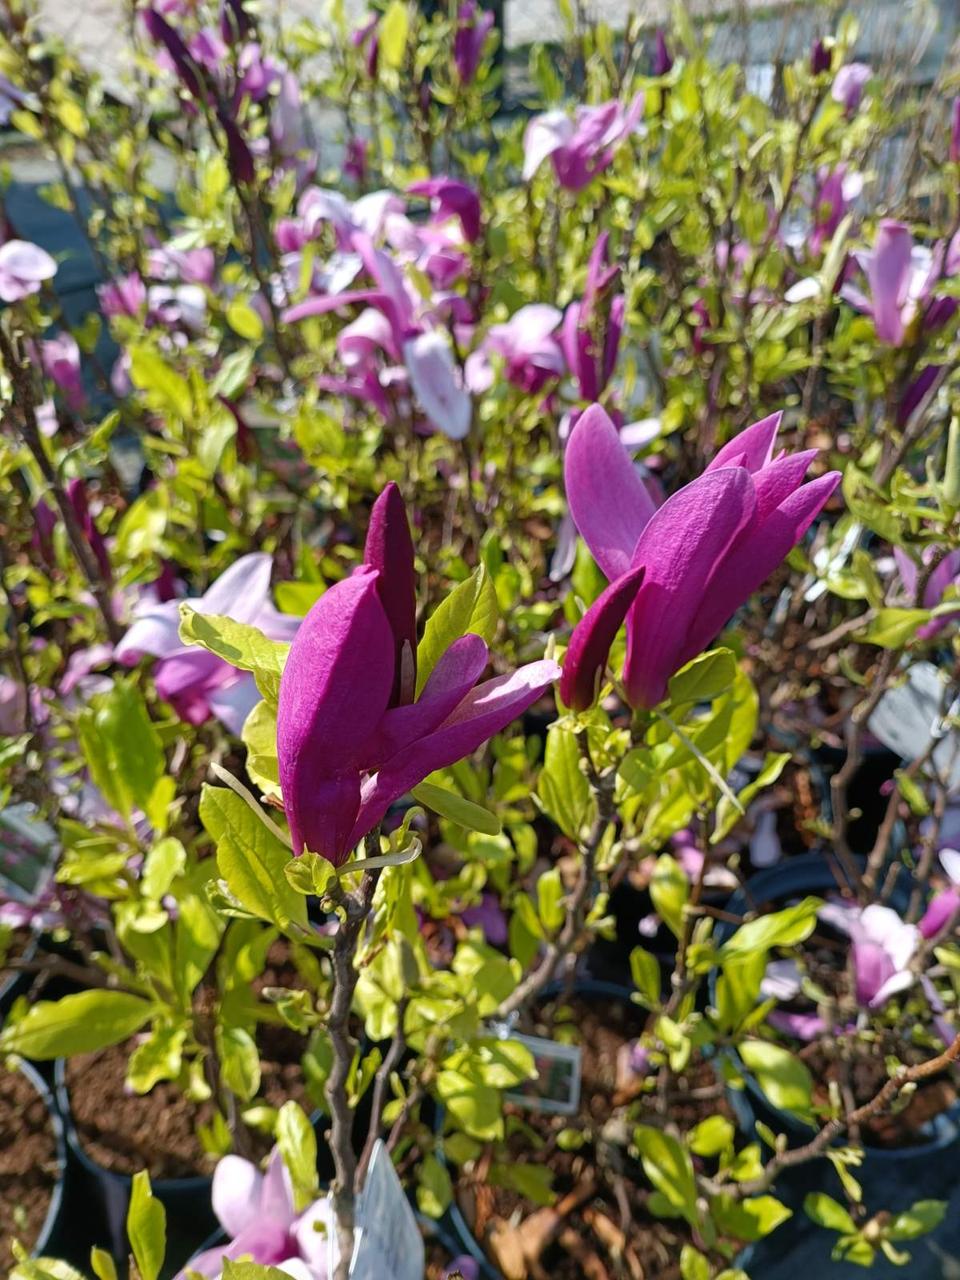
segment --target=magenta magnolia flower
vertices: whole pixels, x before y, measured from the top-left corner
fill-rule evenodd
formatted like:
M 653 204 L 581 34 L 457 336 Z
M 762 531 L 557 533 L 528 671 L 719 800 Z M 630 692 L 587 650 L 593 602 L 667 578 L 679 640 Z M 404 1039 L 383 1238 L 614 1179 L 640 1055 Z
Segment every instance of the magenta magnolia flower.
M 615 100 L 596 106 L 578 106 L 572 119 L 564 110 L 555 110 L 533 117 L 528 124 L 524 136 L 524 154 L 523 179 L 529 182 L 546 158 L 550 156 L 558 182 L 567 189 L 578 191 L 587 185 L 612 162 L 617 146 L 639 128 L 644 106 L 644 95 L 639 91 L 627 107 Z
M 86 402 L 86 395 L 83 386 L 80 351 L 75 339 L 68 333 L 64 332 L 52 338 L 43 340 L 40 344 L 42 364 L 45 372 L 62 392 L 67 405 L 73 413 L 82 411 Z
M 953 101 L 951 111 L 951 127 L 949 147 L 949 160 L 954 163 L 960 163 L 960 94 Z
M 243 0 L 220 0 L 219 17 L 219 23 L 221 38 L 227 45 L 232 45 L 251 34 L 254 30 L 253 20 L 244 8 Z
M 812 47 L 810 59 L 810 70 L 813 75 L 819 75 L 830 70 L 832 62 L 832 51 L 827 47 L 822 39 L 817 39 Z
M 841 296 L 856 309 L 872 316 L 878 339 L 894 348 L 902 346 L 914 321 L 921 315 L 926 328 L 936 328 L 945 323 L 957 309 L 956 299 L 948 298 L 931 300 L 933 290 L 940 277 L 943 255 L 946 251 L 946 274 L 950 275 L 960 268 L 960 239 L 945 250 L 941 241 L 933 250 L 915 244 L 908 226 L 887 218 L 878 225 L 873 249 L 856 255 L 867 281 L 868 295 L 848 282 L 841 289 Z
M 7 303 L 18 301 L 38 292 L 42 284 L 56 275 L 57 265 L 53 258 L 41 248 L 33 243 L 13 238 L 0 246 L 0 300 Z
M 920 934 L 926 939 L 937 936 L 949 923 L 960 909 L 960 852 L 953 849 L 946 848 L 941 850 L 939 855 L 941 864 L 951 883 L 949 888 L 940 892 L 934 896 L 919 923 Z
M 478 195 L 468 184 L 448 177 L 438 176 L 415 182 L 407 188 L 409 194 L 422 196 L 431 199 L 434 220 L 442 222 L 455 218 L 459 220 L 465 240 L 472 243 L 479 239 L 481 228 L 481 209 Z
M 571 373 L 577 382 L 581 398 L 588 401 L 598 401 L 614 372 L 625 315 L 625 297 L 619 293 L 609 301 L 605 327 L 597 324 L 602 295 L 619 273 L 617 266 L 607 266 L 609 234 L 604 231 L 598 238 L 590 257 L 583 300 L 569 304 L 564 317 L 561 338 L 561 344 Z
M 562 320 L 562 313 L 556 308 L 547 304 L 530 304 L 517 310 L 509 321 L 491 327 L 479 349 L 468 357 L 465 369 L 467 384 L 474 392 L 484 392 L 493 385 L 494 373 L 491 356 L 500 356 L 504 363 L 504 374 L 509 382 L 532 395 L 539 392 L 550 382 L 559 379 L 565 371 L 563 350 L 555 334 Z
M 948 587 L 960 582 L 960 550 L 954 550 L 942 559 L 927 581 L 920 607 L 931 610 L 940 603 Z M 911 602 L 915 599 L 918 580 L 918 568 L 909 554 L 896 546 L 893 553 L 904 589 Z M 960 616 L 960 608 L 956 611 L 933 619 L 916 630 L 917 639 L 929 639 Z M 924 558 L 928 560 L 934 552 L 931 547 L 924 552 Z
M 665 697 L 669 677 L 702 651 L 714 638 L 737 608 L 758 588 L 805 533 L 841 480 L 834 471 L 807 484 L 802 482 L 817 450 L 772 456 L 781 414 L 777 413 L 747 428 L 721 449 L 705 473 L 673 495 L 657 510 L 609 418 L 598 404 L 585 411 L 571 433 L 565 456 L 565 479 L 570 512 L 579 531 L 611 585 L 575 630 L 567 660 L 574 669 L 564 675 L 564 687 L 582 690 L 591 682 L 577 670 L 579 654 L 586 654 L 595 673 L 603 644 L 593 641 L 594 632 L 605 640 L 637 579 L 628 575 L 646 569 L 627 614 L 627 652 L 623 675 L 628 702 L 634 707 L 653 707 Z
M 206 650 L 184 645 L 179 636 L 180 602 L 172 599 L 159 604 L 151 597 L 115 650 L 117 661 L 134 666 L 145 654 L 159 658 L 153 673 L 158 694 L 173 705 L 179 716 L 190 724 L 199 724 L 214 716 L 234 734 L 239 734 L 247 716 L 260 697 L 253 676 L 236 668 Z M 229 567 L 201 597 L 185 600 L 196 612 L 228 616 L 238 622 L 257 627 L 273 640 L 292 641 L 301 620 L 279 613 L 270 601 L 271 556 L 255 553 L 242 557 Z
M 458 78 L 461 84 L 467 85 L 472 82 L 478 69 L 487 37 L 495 22 L 495 14 L 490 10 L 480 10 L 475 0 L 466 0 L 459 5 L 453 48 L 453 56 Z
M 326 1197 L 319 1198 L 301 1214 L 297 1213 L 290 1179 L 279 1151 L 274 1148 L 264 1174 L 248 1160 L 233 1154 L 222 1156 L 215 1169 L 212 1184 L 212 1204 L 217 1217 L 228 1238 L 227 1243 L 213 1247 L 194 1257 L 175 1280 L 183 1280 L 193 1272 L 213 1280 L 221 1275 L 225 1261 L 246 1258 L 261 1266 L 275 1267 L 297 1280 L 327 1280 L 327 1233 L 336 1230 L 332 1202 Z
M 818 170 L 813 205 L 814 226 L 810 236 L 810 250 L 813 255 L 818 255 L 833 236 L 853 203 L 861 194 L 863 187 L 863 174 L 849 170 L 847 165 L 841 163 L 831 169 L 823 166 Z
M 654 76 L 659 77 L 667 75 L 673 67 L 674 60 L 671 54 L 663 30 L 658 28 L 655 37 L 655 44 L 651 70 Z
M 843 66 L 838 70 L 831 88 L 831 97 L 844 107 L 848 115 L 856 111 L 860 104 L 864 90 L 872 75 L 871 67 L 863 63 L 853 62 Z
M 355 48 L 364 52 L 366 73 L 370 79 L 375 79 L 378 73 L 379 57 L 379 40 L 378 27 L 380 19 L 380 14 L 373 14 L 351 34 L 351 42 Z
M 101 308 L 107 317 L 121 316 L 136 317 L 146 305 L 147 299 L 146 287 L 139 273 L 131 273 L 98 286 L 97 290 Z
M 391 483 L 379 497 L 373 509 L 363 566 L 322 595 L 304 620 L 292 646 L 281 681 L 277 725 L 281 785 L 295 853 L 308 849 L 340 865 L 364 836 L 376 827 L 392 804 L 431 773 L 470 754 L 530 706 L 560 673 L 553 661 L 541 661 L 475 686 L 490 657 L 480 636 L 465 634 L 447 648 L 414 701 L 416 682 L 414 552 L 399 489 Z

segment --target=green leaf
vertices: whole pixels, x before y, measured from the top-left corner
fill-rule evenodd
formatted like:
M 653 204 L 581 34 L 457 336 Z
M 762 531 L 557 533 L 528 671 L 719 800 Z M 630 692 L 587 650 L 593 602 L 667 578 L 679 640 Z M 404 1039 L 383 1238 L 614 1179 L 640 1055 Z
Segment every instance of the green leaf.
M 165 837 L 155 842 L 145 857 L 140 882 L 142 893 L 146 898 L 157 901 L 168 893 L 175 878 L 182 873 L 186 865 L 186 851 L 181 841 L 173 837 Z
M 930 620 L 931 612 L 925 609 L 895 608 L 885 608 L 878 610 L 876 615 L 863 630 L 855 634 L 858 640 L 888 649 L 898 649 L 905 646 L 913 639 L 918 628 Z
M 688 1135 L 688 1144 L 692 1153 L 705 1157 L 713 1157 L 719 1155 L 732 1145 L 735 1131 L 731 1122 L 723 1116 L 713 1115 L 706 1118 L 695 1126 Z
M 147 1093 L 161 1080 L 174 1080 L 179 1076 L 182 1066 L 182 1052 L 186 1037 L 186 1029 L 182 1027 L 156 1026 L 150 1035 L 136 1046 L 128 1061 L 127 1080 L 135 1092 L 142 1095 Z
M 490 835 L 499 835 L 502 825 L 497 817 L 485 808 L 466 799 L 455 792 L 428 782 L 424 782 L 410 791 L 418 802 L 449 820 L 467 829 Z
M 226 318 L 229 325 L 240 337 L 253 342 L 258 342 L 262 339 L 264 330 L 263 322 L 259 314 L 246 299 L 237 297 L 229 305 L 226 312 Z
M 693 1246 L 686 1243 L 681 1250 L 680 1265 L 680 1273 L 682 1280 L 710 1280 L 711 1270 L 709 1262 L 706 1256 Z
M 687 703 L 707 702 L 730 690 L 736 676 L 737 668 L 735 656 L 730 649 L 720 648 L 701 655 L 689 663 L 669 680 L 669 700 L 675 706 Z
M 818 1225 L 831 1230 L 846 1234 L 856 1234 L 857 1230 L 856 1224 L 847 1209 L 827 1194 L 820 1192 L 811 1192 L 804 1198 L 803 1207 L 808 1216 Z
M 279 582 L 275 589 L 275 596 L 278 609 L 284 613 L 301 617 L 305 616 L 326 590 L 325 583 L 319 582 Z
M 295 1101 L 289 1100 L 281 1107 L 277 1117 L 276 1142 L 291 1178 L 298 1210 L 301 1211 L 317 1197 L 319 1188 L 317 1168 L 317 1144 L 314 1130 L 302 1108 Z
M 485 568 L 481 564 L 468 579 L 454 588 L 437 607 L 426 624 L 417 652 L 417 676 L 416 693 L 418 697 L 437 663 L 453 642 L 465 634 L 476 634 L 489 643 L 494 637 L 499 617 L 495 591 Z
M 406 4 L 401 0 L 392 0 L 379 24 L 379 56 L 383 65 L 392 69 L 398 69 L 403 63 L 407 48 L 409 28 L 409 16 Z
M 500 1090 L 483 1084 L 458 1070 L 442 1068 L 437 1077 L 437 1091 L 452 1119 L 469 1135 L 483 1141 L 495 1141 L 503 1138 L 503 1122 Z
M 657 859 L 650 885 L 650 894 L 655 910 L 675 935 L 679 937 L 683 926 L 683 911 L 689 896 L 689 882 L 681 867 L 670 854 L 661 854 Z
M 157 1280 L 164 1260 L 166 1249 L 166 1214 L 163 1204 L 153 1196 L 148 1173 L 143 1169 L 133 1175 L 127 1219 L 127 1234 L 137 1267 L 142 1280 Z
M 285 930 L 292 923 L 306 926 L 306 904 L 304 898 L 293 889 L 284 874 L 291 853 L 268 829 L 244 801 L 230 790 L 205 784 L 201 793 L 200 818 L 205 828 L 216 842 L 218 869 L 231 892 L 248 912 Z
M 246 770 L 251 782 L 265 795 L 279 798 L 280 792 L 277 746 L 276 709 L 267 699 L 260 699 L 245 720 L 241 733 L 241 738 L 247 750 Z
M 115 1263 L 111 1255 L 104 1249 L 95 1246 L 91 1249 L 90 1262 L 91 1268 L 98 1280 L 118 1280 L 118 1276 Z
M 187 645 L 198 644 L 234 666 L 253 674 L 262 696 L 275 708 L 278 698 L 280 681 L 290 647 L 289 643 L 273 641 L 256 628 L 219 615 L 201 614 L 185 603 L 180 606 L 180 639 Z
M 320 855 L 307 851 L 285 864 L 284 871 L 288 882 L 296 892 L 305 896 L 323 897 L 328 891 L 331 885 L 337 879 L 336 870 L 331 863 Z
M 98 1050 L 122 1042 L 138 1031 L 156 1013 L 156 1006 L 147 1000 L 123 992 L 97 989 L 66 996 L 57 1001 L 41 1001 L 29 1008 L 24 1016 L 15 1023 L 8 1023 L 0 1034 L 0 1052 L 19 1054 L 29 1059 L 45 1060 Z
M 250 1101 L 259 1090 L 261 1079 L 260 1059 L 255 1041 L 248 1031 L 241 1027 L 222 1027 L 217 1029 L 217 1045 L 222 1080 L 227 1087 L 243 1101 Z
M 417 1170 L 417 1183 L 416 1196 L 418 1209 L 427 1216 L 434 1219 L 440 1218 L 449 1206 L 453 1197 L 453 1191 L 450 1175 L 445 1166 L 432 1154 L 428 1154 L 420 1163 Z
M 785 947 L 792 946 L 808 938 L 816 926 L 817 913 L 822 905 L 822 900 L 814 897 L 807 897 L 799 903 L 780 911 L 761 916 L 739 927 L 721 948 L 719 954 L 721 963 L 748 956 L 757 952 L 766 952 L 775 946 Z
M 561 724 L 555 724 L 548 729 L 544 764 L 537 782 L 537 797 L 545 813 L 556 822 L 565 835 L 574 840 L 578 840 L 584 827 L 593 820 L 596 809 L 588 781 L 580 767 L 580 753 L 575 734 Z
M 166 488 L 159 487 L 148 490 L 134 501 L 124 514 L 118 526 L 115 548 L 116 561 L 120 563 L 155 554 L 160 550 L 167 526 L 170 499 Z
M 537 892 L 538 914 L 546 930 L 551 933 L 557 931 L 563 924 L 566 914 L 563 903 L 564 889 L 559 869 L 555 867 L 543 873 L 537 881 Z
M 131 350 L 131 361 L 130 374 L 132 383 L 145 393 L 148 403 L 162 412 L 172 414 L 181 421 L 189 421 L 193 413 L 193 401 L 189 384 L 184 378 L 168 365 L 158 352 L 147 346 L 134 346 Z
M 635 1131 L 635 1141 L 640 1151 L 644 1172 L 652 1184 L 681 1215 L 694 1227 L 698 1223 L 696 1178 L 690 1156 L 678 1140 L 661 1130 L 648 1126 L 639 1126 Z
M 949 1206 L 948 1202 L 936 1200 L 924 1200 L 916 1202 L 908 1209 L 898 1214 L 889 1225 L 886 1233 L 889 1239 L 897 1241 L 915 1239 L 936 1229 L 944 1219 Z
M 659 1005 L 661 998 L 661 978 L 660 965 L 656 957 L 644 948 L 636 947 L 631 952 L 630 963 L 633 982 L 647 1007 L 654 1008 Z
M 114 808 L 129 820 L 135 808 L 144 810 L 155 826 L 162 825 L 166 814 L 154 812 L 152 802 L 160 793 L 158 786 L 164 774 L 165 760 L 160 737 L 151 721 L 142 695 L 131 680 L 120 680 L 92 706 L 84 710 L 77 718 L 77 731 L 81 749 L 95 783 Z
M 809 1070 L 801 1060 L 782 1046 L 757 1039 L 747 1039 L 739 1047 L 739 1053 L 747 1069 L 753 1073 L 761 1090 L 774 1107 L 790 1112 L 808 1123 L 813 1123 L 812 1100 L 813 1082 Z
M 740 810 L 726 796 L 722 796 L 717 807 L 715 828 L 710 840 L 711 844 L 719 843 L 734 827 L 757 794 L 778 779 L 784 768 L 791 759 L 791 753 L 767 753 L 759 775 L 737 793 Z

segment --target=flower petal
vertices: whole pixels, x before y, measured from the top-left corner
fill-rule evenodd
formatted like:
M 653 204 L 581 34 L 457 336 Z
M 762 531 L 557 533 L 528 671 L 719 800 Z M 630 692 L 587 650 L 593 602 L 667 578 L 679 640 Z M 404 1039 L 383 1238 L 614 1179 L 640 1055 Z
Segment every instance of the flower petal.
M 420 406 L 433 427 L 453 440 L 460 440 L 466 437 L 471 424 L 473 409 L 471 397 L 464 388 L 449 345 L 441 333 L 434 331 L 419 335 L 404 344 L 403 353 L 410 381 Z
M 252 1162 L 236 1155 L 229 1154 L 222 1157 L 217 1164 L 212 1181 L 212 1207 L 223 1229 L 232 1237 L 238 1236 L 243 1229 L 260 1211 L 260 1198 L 264 1177 Z
M 568 503 L 573 520 L 602 570 L 611 581 L 620 577 L 631 567 L 634 551 L 642 533 L 655 513 L 656 508 L 622 443 L 612 422 L 601 405 L 593 405 L 581 415 L 571 433 L 564 460 L 564 472 Z
M 293 643 L 280 684 L 277 727 L 280 779 L 295 852 L 308 848 L 337 862 L 346 856 L 359 798 L 358 756 L 365 742 L 370 739 L 388 705 L 394 678 L 394 642 L 390 625 L 379 597 L 377 571 L 363 570 L 334 585 L 311 607 Z
M 459 761 L 502 730 L 531 705 L 560 674 L 560 667 L 549 659 L 525 665 L 511 674 L 489 680 L 472 690 L 438 729 L 410 745 L 384 764 L 364 785 L 360 813 L 351 838 L 355 844 L 381 820 L 392 803 L 435 770 Z
M 708 471 L 729 465 L 731 460 L 742 454 L 742 463 L 750 472 L 758 472 L 770 463 L 777 434 L 783 415 L 781 410 L 746 428 L 722 447 L 707 467 Z
M 744 467 L 727 467 L 706 473 L 677 492 L 652 516 L 635 549 L 633 563 L 646 565 L 647 573 L 627 620 L 628 642 L 624 673 L 628 699 L 635 706 L 655 706 L 665 695 L 668 678 L 702 648 L 693 638 L 703 609 L 706 584 L 742 528 L 752 519 L 756 501 L 752 476 Z
M 396 664 L 394 678 L 393 703 L 406 703 L 412 701 L 415 684 L 417 641 L 415 555 L 405 506 L 398 486 L 391 481 L 378 497 L 371 511 L 364 551 L 364 563 L 379 572 L 377 587 L 379 596 L 394 635 Z
M 644 564 L 633 568 L 609 585 L 587 611 L 574 630 L 565 656 L 559 690 L 562 701 L 574 711 L 585 711 L 595 700 L 611 646 L 636 596 L 646 570 Z

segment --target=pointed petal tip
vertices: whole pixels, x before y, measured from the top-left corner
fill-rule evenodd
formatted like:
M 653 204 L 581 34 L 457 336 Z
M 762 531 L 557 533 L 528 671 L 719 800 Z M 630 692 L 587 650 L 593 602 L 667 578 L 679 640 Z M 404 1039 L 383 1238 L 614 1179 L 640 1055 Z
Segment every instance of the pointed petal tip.
M 646 572 L 646 565 L 637 565 L 608 586 L 587 611 L 574 630 L 564 661 L 559 688 L 560 698 L 569 709 L 579 712 L 588 709 L 594 702 L 612 644 L 635 598 Z

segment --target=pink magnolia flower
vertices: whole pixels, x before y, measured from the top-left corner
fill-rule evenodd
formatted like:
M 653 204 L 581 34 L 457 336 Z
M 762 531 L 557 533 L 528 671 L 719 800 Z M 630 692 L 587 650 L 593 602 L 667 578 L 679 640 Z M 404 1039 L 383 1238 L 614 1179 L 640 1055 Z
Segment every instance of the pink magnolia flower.
M 917 926 L 904 922 L 894 909 L 874 903 L 862 908 L 844 903 L 827 903 L 819 912 L 820 918 L 849 935 L 851 940 L 856 1000 L 863 1008 L 879 1008 L 894 995 L 911 987 L 916 979 L 909 965 L 919 945 L 920 932 Z
M 925 939 L 936 937 L 949 923 L 960 909 L 960 852 L 949 848 L 941 849 L 939 856 L 941 864 L 951 883 L 949 888 L 938 893 L 932 899 L 919 923 L 919 931 Z
M 409 194 L 423 196 L 431 200 L 434 221 L 444 222 L 454 218 L 459 220 L 465 239 L 472 243 L 479 238 L 481 230 L 481 209 L 478 195 L 468 184 L 448 177 L 438 176 L 412 183 L 407 189 Z
M 960 550 L 955 550 L 944 557 L 928 579 L 920 605 L 924 609 L 932 609 L 940 603 L 948 587 L 960 582 Z M 915 599 L 919 574 L 917 565 L 905 550 L 895 546 L 893 554 L 905 593 L 911 602 Z M 952 612 L 933 619 L 916 630 L 917 638 L 924 640 L 931 638 L 960 616 L 960 607 L 956 612 Z M 928 563 L 934 552 L 934 548 L 927 548 L 922 555 Z
M 413 546 L 400 492 L 392 483 L 379 496 L 372 512 L 363 565 L 320 597 L 300 626 L 281 679 L 277 723 L 277 740 L 281 787 L 295 853 L 310 849 L 340 866 L 360 840 L 381 821 L 392 804 L 431 773 L 469 755 L 529 707 L 560 673 L 554 661 L 540 661 L 475 685 L 490 659 L 485 641 L 470 633 L 455 640 L 441 657 L 416 697 L 415 579 Z
M 960 236 L 946 250 L 941 242 L 932 249 L 915 244 L 907 225 L 886 218 L 878 225 L 873 249 L 855 256 L 865 275 L 869 293 L 865 294 L 851 283 L 844 284 L 840 292 L 842 297 L 858 310 L 872 316 L 878 339 L 893 347 L 903 346 L 913 322 L 921 315 L 926 328 L 938 328 L 956 311 L 957 301 L 950 298 L 930 300 L 944 265 L 948 276 L 960 269 Z
M 260 698 L 253 676 L 236 668 L 206 650 L 184 645 L 179 637 L 180 601 L 156 602 L 153 592 L 116 649 L 117 661 L 133 666 L 147 654 L 157 658 L 154 677 L 158 694 L 173 705 L 179 716 L 190 724 L 200 724 L 214 716 L 232 732 L 239 735 L 246 717 Z M 300 619 L 279 613 L 270 600 L 271 557 L 265 554 L 255 553 L 240 558 L 230 566 L 202 596 L 183 601 L 199 613 L 229 616 L 236 621 L 257 627 L 273 640 L 288 641 L 295 637 Z
M 137 317 L 146 305 L 147 297 L 146 286 L 138 273 L 131 273 L 98 286 L 97 290 L 101 307 L 107 317 L 122 316 Z
M 4 302 L 16 302 L 38 292 L 43 282 L 53 278 L 57 270 L 57 263 L 48 253 L 33 243 L 13 238 L 0 246 L 0 299 Z
M 550 157 L 558 182 L 568 190 L 579 191 L 612 163 L 618 145 L 639 129 L 644 107 L 644 93 L 638 92 L 627 107 L 615 100 L 596 106 L 577 106 L 572 119 L 564 110 L 553 110 L 534 117 L 528 123 L 524 136 L 524 154 L 523 179 L 529 182 L 546 158 Z
M 231 1154 L 221 1157 L 213 1174 L 212 1199 L 214 1211 L 229 1241 L 195 1256 L 175 1279 L 184 1280 L 193 1273 L 215 1280 L 221 1275 L 225 1261 L 246 1258 L 261 1266 L 274 1267 L 297 1280 L 328 1280 L 327 1257 L 327 1233 L 336 1231 L 332 1205 L 327 1197 L 320 1198 L 299 1215 L 296 1211 L 291 1181 L 279 1151 L 274 1148 L 264 1174 L 249 1160 Z
M 720 450 L 705 473 L 666 500 L 657 510 L 606 412 L 597 404 L 584 412 L 570 435 L 564 467 L 568 503 L 573 520 L 611 585 L 580 623 L 572 638 L 561 691 L 575 686 L 581 695 L 595 676 L 581 675 L 580 664 L 589 662 L 593 674 L 599 669 L 604 645 L 632 591 L 636 592 L 627 610 L 627 650 L 623 676 L 627 699 L 633 707 L 653 707 L 665 697 L 669 677 L 702 651 L 715 637 L 738 607 L 758 588 L 806 532 L 840 482 L 840 473 L 832 472 L 804 485 L 803 478 L 818 451 L 773 455 L 780 412 L 748 427 Z
M 674 61 L 669 49 L 663 30 L 659 28 L 655 35 L 655 45 L 651 69 L 653 76 L 660 77 L 667 75 L 673 67 Z
M 65 332 L 41 342 L 41 359 L 45 372 L 63 393 L 67 406 L 74 412 L 81 412 L 86 404 L 86 394 L 83 386 L 80 351 L 78 345 L 71 334 Z
M 504 361 L 504 374 L 509 382 L 530 394 L 538 393 L 550 382 L 559 379 L 565 371 L 563 350 L 555 334 L 561 323 L 562 313 L 556 308 L 547 304 L 530 304 L 518 309 L 509 321 L 491 327 L 479 348 L 467 358 L 465 373 L 467 384 L 474 392 L 484 392 L 493 385 L 494 371 L 491 356 L 498 356 Z
M 831 88 L 831 97 L 845 108 L 848 115 L 854 114 L 860 104 L 864 90 L 872 75 L 871 67 L 863 63 L 853 62 L 843 66 L 838 70 Z

